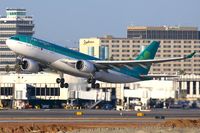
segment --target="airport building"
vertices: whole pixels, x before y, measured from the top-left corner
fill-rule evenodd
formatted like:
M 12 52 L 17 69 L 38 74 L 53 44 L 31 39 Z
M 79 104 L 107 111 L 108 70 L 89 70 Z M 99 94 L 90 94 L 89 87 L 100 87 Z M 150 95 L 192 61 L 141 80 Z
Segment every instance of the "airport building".
M 0 74 L 0 100 L 4 107 L 19 107 L 19 108 L 31 105 L 33 107 L 37 105 L 41 106 L 46 105 L 51 106 L 51 108 L 60 108 L 67 104 L 70 105 L 79 105 L 83 104 L 87 102 L 87 107 L 91 108 L 102 101 L 107 102 L 111 102 L 112 99 L 116 100 L 112 95 L 111 90 L 105 89 L 91 89 L 88 86 L 85 80 L 81 78 L 75 77 L 68 75 L 64 75 L 65 79 L 69 84 L 70 88 L 60 88 L 59 84 L 56 83 L 56 78 L 58 78 L 60 74 L 50 73 L 27 74 L 16 74 L 9 73 L 5 74 Z
M 16 107 L 21 108 L 29 107 L 34 108 L 37 104 L 42 108 L 58 108 L 62 108 L 67 105 L 70 106 L 78 106 L 84 108 L 95 108 L 97 105 L 104 109 L 104 105 L 110 104 L 118 109 L 134 109 L 134 106 L 140 103 L 140 105 L 147 108 L 151 99 L 164 101 L 168 99 L 189 100 L 196 100 L 200 99 L 200 76 L 194 75 L 187 75 L 167 80 L 163 79 L 159 80 L 154 80 L 138 82 L 127 84 L 115 84 L 100 82 L 100 88 L 96 89 L 91 88 L 91 86 L 87 84 L 86 80 L 82 78 L 75 77 L 68 75 L 64 75 L 65 79 L 69 84 L 69 88 L 60 88 L 56 82 L 56 78 L 59 77 L 59 74 L 49 73 L 27 74 L 14 74 L 10 73 L 6 74 L 1 74 L 0 79 L 0 104 L 3 104 L 3 106 L 8 108 L 12 107 L 12 108 Z
M 27 16 L 26 13 L 26 9 L 21 9 L 7 8 L 6 11 L 6 16 L 0 16 L 0 71 L 14 71 L 15 66 L 16 62 L 16 56 L 5 44 L 6 39 L 16 34 L 28 35 L 32 36 L 34 33 L 33 27 L 34 29 L 33 19 L 31 16 Z
M 168 58 L 179 57 L 188 55 L 194 51 L 196 51 L 197 52 L 194 58 L 188 60 L 168 62 L 159 64 L 154 64 L 150 71 L 150 73 L 155 74 L 161 74 L 159 73 L 166 74 L 178 74 L 176 73 L 185 74 L 193 74 L 200 75 L 200 41 L 197 36 L 195 35 L 199 32 L 192 33 L 194 32 L 188 32 L 187 36 L 190 36 L 189 33 L 193 34 L 195 34 L 191 36 L 196 36 L 191 39 L 185 39 L 187 38 L 179 39 L 155 39 L 156 37 L 151 39 L 151 38 L 146 39 L 140 38 L 117 38 L 110 36 L 101 37 L 89 38 L 84 38 L 80 39 L 80 41 L 79 48 L 80 52 L 103 59 L 116 60 L 130 60 L 135 58 L 140 52 L 142 50 L 153 40 L 160 41 L 160 47 L 156 55 L 156 58 Z M 181 28 L 182 31 L 190 29 L 190 28 L 185 28 Z M 191 28 L 191 31 L 192 29 L 196 31 L 196 28 Z M 176 37 L 179 34 L 177 33 Z M 128 28 L 129 32 L 130 28 Z

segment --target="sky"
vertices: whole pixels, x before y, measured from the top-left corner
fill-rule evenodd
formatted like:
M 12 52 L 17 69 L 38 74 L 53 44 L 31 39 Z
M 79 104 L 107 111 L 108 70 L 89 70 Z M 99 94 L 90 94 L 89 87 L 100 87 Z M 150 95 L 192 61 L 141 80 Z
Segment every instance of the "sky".
M 183 26 L 193 26 L 200 27 L 200 0 L 0 0 L 0 15 L 5 15 L 5 8 L 23 8 L 27 9 L 27 15 L 32 16 L 34 20 L 35 26 L 35 37 L 60 44 L 65 46 L 72 47 L 77 47 L 80 38 L 97 37 L 101 37 L 107 35 L 112 35 L 115 37 L 126 37 L 126 33 L 127 27 L 131 25 L 140 26 L 163 26 L 161 25 L 176 26 L 178 25 Z

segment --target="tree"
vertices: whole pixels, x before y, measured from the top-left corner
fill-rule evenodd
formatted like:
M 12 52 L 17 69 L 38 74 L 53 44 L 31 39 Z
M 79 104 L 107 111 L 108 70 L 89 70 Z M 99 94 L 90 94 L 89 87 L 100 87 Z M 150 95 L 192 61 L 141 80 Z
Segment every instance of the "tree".
M 178 72 L 179 75 L 185 75 L 186 73 L 184 69 L 179 69 Z
M 8 65 L 6 65 L 5 70 L 8 74 L 10 71 L 10 66 Z
M 109 60 L 112 60 L 110 61 L 114 60 L 113 56 L 111 56 Z
M 15 64 L 15 68 L 14 68 L 16 73 L 20 73 L 21 72 L 21 68 L 19 64 L 17 64 L 19 63 Z

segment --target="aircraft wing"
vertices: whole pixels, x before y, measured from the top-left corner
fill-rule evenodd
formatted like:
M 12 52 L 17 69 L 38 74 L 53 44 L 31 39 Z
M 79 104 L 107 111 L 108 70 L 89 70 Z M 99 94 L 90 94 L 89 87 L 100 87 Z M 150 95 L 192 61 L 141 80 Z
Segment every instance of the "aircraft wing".
M 191 58 L 195 55 L 196 52 L 195 52 L 191 53 L 191 54 L 184 57 L 168 58 L 162 59 L 158 59 L 142 60 L 136 60 L 120 61 L 110 61 L 100 60 L 96 60 L 94 61 L 95 65 L 115 65 L 113 66 L 118 65 L 131 65 L 131 66 L 143 64 L 145 65 L 157 63 L 169 62 L 170 61 L 182 60 L 186 59 Z
M 188 58 L 192 58 L 195 54 L 197 52 L 195 52 L 191 53 L 191 54 L 184 57 L 171 58 L 159 59 L 140 60 L 136 60 L 120 61 L 116 61 L 100 60 L 89 60 L 89 62 L 90 62 L 96 66 L 96 68 L 100 70 L 100 69 L 105 70 L 112 68 L 117 68 L 126 66 L 127 67 L 131 69 L 131 67 L 136 66 L 144 66 L 142 65 L 146 66 L 156 63 L 160 63 L 172 61 L 188 59 Z M 72 65 L 70 66 L 75 67 L 75 65 L 77 61 L 75 60 L 62 59 L 61 61 L 68 64 L 68 65 Z

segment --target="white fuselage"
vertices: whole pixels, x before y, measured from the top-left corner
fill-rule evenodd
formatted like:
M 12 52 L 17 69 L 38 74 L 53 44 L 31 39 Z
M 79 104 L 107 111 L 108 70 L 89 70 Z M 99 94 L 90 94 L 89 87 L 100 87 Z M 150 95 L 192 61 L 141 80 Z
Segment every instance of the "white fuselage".
M 59 53 L 48 50 L 35 46 L 32 45 L 28 43 L 23 42 L 10 39 L 9 38 L 6 42 L 7 46 L 13 51 L 18 54 L 31 59 L 35 60 L 39 62 L 47 65 L 52 68 L 53 68 L 62 72 L 68 74 L 75 76 L 81 77 L 88 78 L 92 75 L 91 74 L 79 71 L 80 70 L 77 70 L 73 64 L 67 63 L 62 61 L 63 59 L 68 60 L 78 60 L 67 56 L 63 55 Z M 127 83 L 139 81 L 139 79 L 132 77 L 122 73 L 111 70 L 106 70 L 108 71 L 100 71 L 95 73 L 95 79 L 100 81 L 112 83 Z

